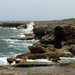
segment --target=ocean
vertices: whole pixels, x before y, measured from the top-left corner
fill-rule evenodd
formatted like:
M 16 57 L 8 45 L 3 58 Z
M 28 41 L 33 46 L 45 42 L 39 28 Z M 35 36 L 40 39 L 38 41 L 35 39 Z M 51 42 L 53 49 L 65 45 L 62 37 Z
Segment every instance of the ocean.
M 34 43 L 38 41 L 39 40 L 33 40 L 35 39 L 31 40 L 14 40 L 9 38 L 16 37 L 24 37 L 25 35 L 23 34 L 30 33 L 31 33 L 32 28 L 33 30 L 33 25 L 34 24 L 30 23 L 27 28 L 28 29 L 23 29 L 9 28 L 4 28 L 0 27 L 0 65 L 9 65 L 8 61 L 7 63 L 7 58 L 10 58 L 15 57 L 19 54 L 22 54 L 30 52 L 30 51 L 27 47 L 32 45 Z

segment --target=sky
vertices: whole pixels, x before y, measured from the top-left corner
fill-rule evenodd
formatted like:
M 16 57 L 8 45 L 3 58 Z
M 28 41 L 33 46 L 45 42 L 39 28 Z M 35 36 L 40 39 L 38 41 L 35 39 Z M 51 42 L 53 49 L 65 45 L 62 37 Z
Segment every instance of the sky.
M 55 20 L 59 20 L 71 18 L 75 18 L 75 0 L 0 0 L 0 21 L 44 21 Z

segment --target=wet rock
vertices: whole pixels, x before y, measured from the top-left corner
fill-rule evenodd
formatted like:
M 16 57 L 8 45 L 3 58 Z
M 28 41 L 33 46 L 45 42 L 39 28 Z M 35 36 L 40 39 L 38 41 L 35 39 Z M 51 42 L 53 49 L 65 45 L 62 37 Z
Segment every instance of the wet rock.
M 14 58 L 7 58 L 8 63 L 11 63 L 9 64 L 14 63 L 12 62 L 16 59 Z

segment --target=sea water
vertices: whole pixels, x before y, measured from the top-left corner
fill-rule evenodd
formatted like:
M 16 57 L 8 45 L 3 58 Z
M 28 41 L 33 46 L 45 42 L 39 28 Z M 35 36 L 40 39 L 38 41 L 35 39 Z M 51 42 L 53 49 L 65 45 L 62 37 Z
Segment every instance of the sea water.
M 9 28 L 4 28 L 0 27 L 0 65 L 9 65 L 7 62 L 7 58 L 10 58 L 15 57 L 19 54 L 22 54 L 30 52 L 30 49 L 29 51 L 28 46 L 30 46 L 34 43 L 40 40 L 33 40 L 35 39 L 29 40 L 14 40 L 9 38 L 16 37 L 25 37 L 25 35 L 24 34 L 32 32 L 31 29 L 32 31 L 34 23 L 32 22 L 29 24 L 28 25 L 27 29 L 23 29 Z

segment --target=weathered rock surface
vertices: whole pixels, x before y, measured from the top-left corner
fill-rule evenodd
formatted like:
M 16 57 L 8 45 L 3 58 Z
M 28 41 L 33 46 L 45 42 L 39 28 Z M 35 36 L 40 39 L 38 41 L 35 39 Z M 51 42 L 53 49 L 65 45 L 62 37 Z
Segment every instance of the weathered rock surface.
M 37 25 L 38 24 L 34 25 L 34 29 L 33 29 L 35 36 L 36 40 L 38 38 L 39 39 L 46 34 L 44 32 L 47 30 L 48 26 L 46 25 L 41 25 L 43 24 L 39 25 L 41 24 Z
M 31 67 L 36 66 L 52 66 L 56 64 L 54 63 L 53 63 L 49 62 L 51 63 L 47 62 L 49 63 L 43 62 L 22 62 L 18 63 L 12 66 L 15 67 L 29 67 L 33 66 Z
M 39 42 L 35 43 L 34 42 L 33 46 L 30 46 L 28 47 L 32 54 L 33 53 L 43 53 L 52 51 L 53 53 L 55 51 L 54 46 L 51 44 L 42 44 Z
M 31 46 L 28 47 L 32 54 L 33 53 L 45 53 L 44 47 L 35 45 Z

